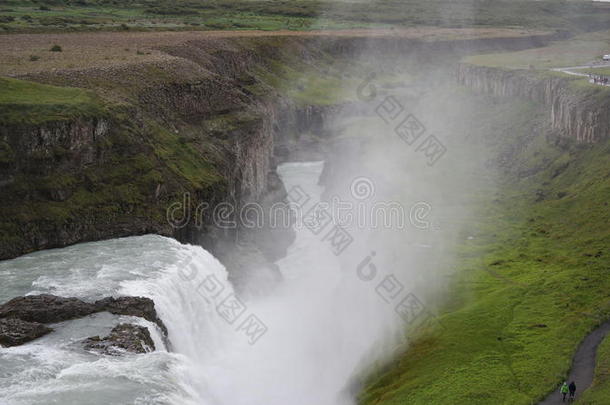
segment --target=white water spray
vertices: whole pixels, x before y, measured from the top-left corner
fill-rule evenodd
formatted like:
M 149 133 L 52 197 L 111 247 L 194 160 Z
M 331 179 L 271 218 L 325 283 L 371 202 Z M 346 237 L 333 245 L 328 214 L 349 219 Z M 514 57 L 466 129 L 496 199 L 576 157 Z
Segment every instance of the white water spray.
M 327 244 L 305 227 L 298 227 L 297 236 L 286 257 L 278 262 L 284 279 L 270 294 L 240 301 L 243 305 L 239 317 L 232 322 L 223 317 L 222 303 L 234 294 L 224 266 L 201 247 L 182 245 L 173 240 L 156 236 L 137 237 L 81 245 L 27 256 L 1 263 L 0 270 L 15 282 L 8 286 L 7 295 L 42 292 L 92 299 L 107 295 L 141 295 L 153 298 L 159 313 L 169 330 L 171 350 L 114 359 L 83 353 L 76 341 L 112 327 L 118 320 L 107 319 L 99 326 L 99 318 L 90 319 L 91 331 L 81 331 L 78 337 L 70 336 L 70 321 L 59 326 L 56 332 L 31 345 L 1 351 L 0 364 L 30 363 L 34 352 L 39 369 L 49 371 L 38 376 L 37 383 L 20 374 L 10 374 L 2 385 L 4 398 L 10 403 L 30 404 L 45 398 L 75 405 L 88 392 L 89 403 L 138 403 L 158 403 L 212 405 L 345 405 L 354 403 L 352 379 L 362 368 L 371 354 L 396 325 L 392 312 L 366 283 L 357 278 L 355 269 L 344 269 Z M 322 189 L 317 183 L 323 163 L 286 163 L 278 170 L 287 188 L 298 185 L 314 199 L 319 199 Z M 266 330 L 254 343 L 240 326 L 250 314 L 265 324 Z M 31 272 L 19 280 L 19 270 L 29 268 Z
M 232 293 L 223 267 L 199 248 L 193 248 L 193 256 L 188 273 L 193 280 L 181 279 L 175 275 L 161 283 L 151 283 L 148 293 L 153 295 L 163 317 L 168 325 L 173 348 L 185 357 L 186 365 L 180 371 L 185 387 L 193 398 L 193 403 L 209 405 L 245 405 L 256 404 L 279 405 L 336 405 L 353 403 L 348 384 L 364 357 L 381 338 L 391 323 L 379 306 L 379 299 L 363 289 L 368 288 L 354 274 L 342 271 L 340 263 L 320 237 L 305 227 L 298 227 L 297 237 L 285 258 L 277 262 L 285 280 L 270 295 L 246 302 L 244 313 L 252 313 L 265 324 L 267 331 L 252 345 L 239 328 L 240 319 L 231 325 L 220 316 L 218 303 L 206 296 L 199 281 L 212 274 L 226 286 L 223 296 Z M 322 189 L 316 184 L 322 168 L 322 162 L 282 165 L 279 172 L 287 188 L 298 185 L 312 198 L 320 198 Z M 128 292 L 138 293 L 137 289 Z

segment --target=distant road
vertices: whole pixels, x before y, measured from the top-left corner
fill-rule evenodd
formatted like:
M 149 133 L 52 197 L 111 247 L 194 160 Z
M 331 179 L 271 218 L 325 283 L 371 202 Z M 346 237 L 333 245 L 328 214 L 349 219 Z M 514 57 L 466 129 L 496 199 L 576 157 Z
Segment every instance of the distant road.
M 594 64 L 588 65 L 579 66 L 571 67 L 557 68 L 553 68 L 550 70 L 560 72 L 576 76 L 589 77 L 589 73 L 577 72 L 575 70 L 585 69 L 606 68 L 610 68 L 610 62 L 605 62 L 607 63 L 592 65 Z M 606 84 L 600 83 L 596 83 L 591 78 L 590 83 L 601 85 L 610 86 L 610 83 Z

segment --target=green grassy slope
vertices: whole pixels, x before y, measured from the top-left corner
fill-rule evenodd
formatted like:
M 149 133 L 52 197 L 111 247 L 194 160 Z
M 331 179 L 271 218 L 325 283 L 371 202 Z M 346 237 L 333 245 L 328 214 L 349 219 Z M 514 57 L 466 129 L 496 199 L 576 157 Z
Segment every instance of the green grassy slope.
M 593 61 L 601 61 L 601 57 L 608 52 L 610 45 L 610 34 L 607 30 L 597 32 L 582 34 L 569 39 L 554 42 L 545 47 L 528 49 L 514 52 L 504 52 L 469 56 L 464 61 L 473 64 L 494 67 L 516 69 L 545 69 L 586 65 Z
M 610 76 L 610 70 L 609 66 L 604 68 L 595 68 L 585 69 L 575 70 L 576 72 L 580 72 L 589 74 L 596 75 Z
M 98 116 L 103 114 L 104 108 L 94 93 L 77 88 L 60 87 L 7 78 L 0 78 L 0 121 L 4 124 L 22 123 L 39 124 L 45 121 L 69 119 L 86 116 Z
M 610 251 L 610 209 L 610 141 L 589 147 L 568 144 L 560 146 L 546 140 L 539 130 L 543 114 L 534 105 L 521 101 L 495 103 L 480 97 L 478 112 L 470 119 L 477 124 L 470 134 L 484 144 L 492 162 L 502 165 L 498 187 L 476 191 L 479 207 L 475 219 L 465 225 L 474 239 L 462 241 L 458 253 L 451 300 L 447 302 L 441 316 L 444 329 L 424 330 L 414 337 L 408 351 L 386 370 L 371 378 L 361 397 L 361 404 L 491 404 L 531 404 L 543 397 L 560 382 L 570 366 L 571 358 L 580 340 L 603 319 L 610 317 Z
M 602 57 L 610 47 L 610 32 L 605 30 L 596 32 L 579 35 L 566 40 L 556 41 L 545 47 L 528 49 L 520 51 L 473 55 L 462 59 L 465 63 L 505 70 L 517 69 L 531 76 L 536 75 L 540 78 L 547 78 L 552 76 L 561 77 L 570 83 L 571 88 L 574 93 L 580 93 L 585 99 L 592 100 L 607 101 L 610 94 L 610 88 L 597 85 L 589 82 L 589 77 L 575 76 L 561 71 L 551 70 L 556 68 L 582 66 L 594 66 L 602 63 Z M 595 75 L 610 75 L 610 68 L 599 68 L 587 68 L 572 70 L 576 72 L 587 73 Z

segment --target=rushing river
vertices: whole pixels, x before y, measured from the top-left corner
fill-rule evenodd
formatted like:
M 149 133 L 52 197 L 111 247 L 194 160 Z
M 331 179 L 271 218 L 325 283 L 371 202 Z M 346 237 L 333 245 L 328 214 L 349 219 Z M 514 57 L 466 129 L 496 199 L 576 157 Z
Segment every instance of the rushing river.
M 140 319 L 102 313 L 53 325 L 55 332 L 23 346 L 0 350 L 0 404 L 105 404 L 289 405 L 352 405 L 355 392 L 354 375 L 366 366 L 377 344 L 392 331 L 395 321 L 368 286 L 356 278 L 353 272 L 343 270 L 339 260 L 318 237 L 304 227 L 297 227 L 297 236 L 286 257 L 277 263 L 284 280 L 267 294 L 235 298 L 225 267 L 202 247 L 181 244 L 171 239 L 152 235 L 81 244 L 65 248 L 38 252 L 0 263 L 0 303 L 19 295 L 41 293 L 78 297 L 90 301 L 106 296 L 134 295 L 152 297 L 162 320 L 168 326 L 171 348 L 165 347 L 160 332 L 155 325 Z M 85 351 L 79 341 L 91 336 L 106 336 L 115 324 L 126 321 L 148 326 L 157 347 L 155 352 L 121 357 L 103 356 Z M 319 198 L 323 189 L 317 185 L 323 163 L 285 163 L 277 170 L 288 189 L 297 184 L 313 199 Z M 222 310 L 230 302 L 241 304 L 233 313 L 236 319 Z

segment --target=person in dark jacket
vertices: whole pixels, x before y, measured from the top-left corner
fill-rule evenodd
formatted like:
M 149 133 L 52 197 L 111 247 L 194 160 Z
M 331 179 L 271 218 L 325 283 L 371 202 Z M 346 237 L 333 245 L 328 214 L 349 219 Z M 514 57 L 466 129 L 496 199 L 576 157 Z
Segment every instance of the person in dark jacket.
M 570 399 L 574 400 L 576 389 L 576 385 L 574 381 L 572 381 L 569 386 Z

